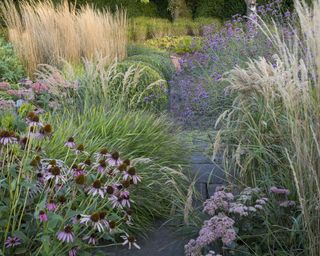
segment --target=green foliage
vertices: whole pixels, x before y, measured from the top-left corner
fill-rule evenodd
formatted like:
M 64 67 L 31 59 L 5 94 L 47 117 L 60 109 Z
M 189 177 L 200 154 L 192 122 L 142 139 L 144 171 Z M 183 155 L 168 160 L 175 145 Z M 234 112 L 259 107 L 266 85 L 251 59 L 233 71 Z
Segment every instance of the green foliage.
M 202 35 L 203 31 L 203 26 L 215 24 L 218 28 L 221 26 L 221 22 L 219 19 L 209 18 L 202 18 L 194 20 L 190 19 L 179 19 L 174 22 L 170 22 L 169 20 L 157 18 L 137 17 L 138 18 L 131 19 L 129 29 L 129 38 L 133 41 L 144 41 L 148 39 L 161 38 L 167 36 L 183 36 L 188 35 L 193 36 L 198 35 Z
M 4 38 L 0 38 L 0 81 L 17 82 L 25 73 L 22 65 L 16 56 L 11 45 L 10 44 L 5 42 Z
M 171 57 L 170 56 L 166 51 L 155 48 L 148 47 L 141 44 L 130 44 L 127 49 L 127 53 L 128 57 L 130 57 L 136 55 L 145 55 L 154 54 L 163 56 L 167 58 Z
M 179 54 L 190 53 L 201 50 L 202 45 L 202 41 L 200 37 L 182 36 L 180 37 L 165 37 L 157 39 L 154 39 L 146 41 L 146 45 L 166 50 L 170 52 L 176 53 Z
M 50 116 L 48 122 L 52 123 L 55 131 L 51 140 L 44 148 L 47 150 L 50 157 L 65 157 L 67 149 L 63 146 L 68 137 L 74 136 L 77 143 L 87 142 L 84 147 L 88 151 L 96 151 L 102 148 L 114 149 L 119 151 L 124 159 L 144 158 L 148 165 L 142 166 L 137 170 L 143 179 L 134 192 L 133 199 L 136 203 L 133 216 L 135 225 L 135 232 L 143 230 L 150 224 L 154 217 L 168 217 L 173 206 L 176 210 L 175 214 L 183 211 L 183 204 L 185 199 L 187 179 L 179 169 L 179 165 L 185 163 L 185 158 L 186 154 L 177 136 L 179 132 L 173 130 L 173 125 L 166 117 L 153 115 L 147 112 L 139 111 L 128 111 L 117 107 L 112 108 L 107 111 L 103 108 L 90 106 L 81 113 L 74 109 L 65 109 L 63 113 L 58 115 L 54 114 Z
M 154 17 L 158 16 L 157 11 L 157 6 L 155 3 L 151 2 L 147 2 L 143 0 L 88 0 L 78 0 L 76 1 L 78 8 L 79 6 L 87 4 L 92 5 L 100 9 L 110 9 L 114 11 L 119 7 L 125 8 L 129 17 L 143 16 Z M 55 3 L 60 3 L 64 0 L 54 0 Z
M 132 60 L 141 63 L 145 64 L 150 65 L 150 67 L 160 72 L 162 75 L 166 80 L 170 80 L 172 77 L 175 71 L 175 69 L 171 60 L 169 57 L 165 57 L 157 54 L 151 54 L 147 55 L 135 55 L 128 58 L 128 60 Z
M 201 0 L 197 5 L 197 7 L 195 12 L 195 16 L 198 17 L 217 17 L 221 19 L 226 19 L 231 17 L 232 15 L 237 14 L 245 14 L 246 12 L 246 5 L 244 0 L 243 1 L 235 0 L 217 0 L 213 1 L 209 0 Z

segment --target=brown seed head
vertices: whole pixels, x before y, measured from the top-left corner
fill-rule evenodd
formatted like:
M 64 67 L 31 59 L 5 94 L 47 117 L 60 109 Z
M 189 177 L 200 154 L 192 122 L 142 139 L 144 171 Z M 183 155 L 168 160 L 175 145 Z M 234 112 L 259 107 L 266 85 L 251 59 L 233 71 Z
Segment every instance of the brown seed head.
M 100 189 L 102 184 L 101 185 L 101 181 L 99 180 L 95 180 L 92 186 L 97 189 Z
M 136 170 L 135 167 L 130 167 L 128 171 L 129 174 L 131 175 L 135 175 L 136 174 Z

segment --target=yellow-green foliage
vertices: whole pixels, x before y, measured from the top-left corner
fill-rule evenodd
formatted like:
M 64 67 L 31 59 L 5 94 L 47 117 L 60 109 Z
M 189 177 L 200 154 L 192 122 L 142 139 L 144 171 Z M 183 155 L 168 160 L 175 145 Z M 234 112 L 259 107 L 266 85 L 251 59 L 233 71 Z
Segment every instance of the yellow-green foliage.
M 221 21 L 219 19 L 207 18 L 202 18 L 194 20 L 190 19 L 179 19 L 175 22 L 171 22 L 166 19 L 156 18 L 140 17 L 136 17 L 138 18 L 131 19 L 129 23 L 129 34 L 130 40 L 135 41 L 143 41 L 149 39 L 157 38 L 161 38 L 167 36 L 183 36 L 188 35 L 192 36 L 197 35 L 202 35 L 203 26 L 213 24 L 218 27 L 222 26 L 221 25 Z
M 190 53 L 200 50 L 202 45 L 202 41 L 200 37 L 183 36 L 175 37 L 177 36 L 171 37 L 167 36 L 162 38 L 157 39 L 153 39 L 146 41 L 145 45 L 152 47 L 163 49 L 168 51 L 171 52 L 179 54 Z

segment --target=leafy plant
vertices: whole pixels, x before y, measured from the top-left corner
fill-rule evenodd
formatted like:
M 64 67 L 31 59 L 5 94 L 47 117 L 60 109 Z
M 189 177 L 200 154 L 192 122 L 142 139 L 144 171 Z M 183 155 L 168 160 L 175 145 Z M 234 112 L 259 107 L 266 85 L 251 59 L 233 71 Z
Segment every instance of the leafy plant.
M 148 40 L 145 44 L 149 46 L 166 50 L 170 52 L 179 54 L 192 53 L 200 50 L 202 46 L 202 39 L 200 38 L 188 36 L 182 36 L 180 37 L 165 37 L 157 39 Z
M 11 44 L 7 43 L 4 39 L 0 37 L 0 80 L 2 81 L 13 82 L 17 82 L 25 73 L 24 69 L 22 65 L 16 55 L 13 49 Z

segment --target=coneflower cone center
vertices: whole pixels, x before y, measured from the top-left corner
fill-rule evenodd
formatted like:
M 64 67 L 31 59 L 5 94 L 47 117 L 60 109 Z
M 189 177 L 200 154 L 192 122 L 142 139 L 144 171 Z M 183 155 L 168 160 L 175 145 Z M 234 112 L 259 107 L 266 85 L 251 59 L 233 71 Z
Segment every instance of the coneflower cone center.
M 100 180 L 96 180 L 95 182 L 94 180 L 93 186 L 94 188 L 99 189 L 101 188 L 101 181 Z

